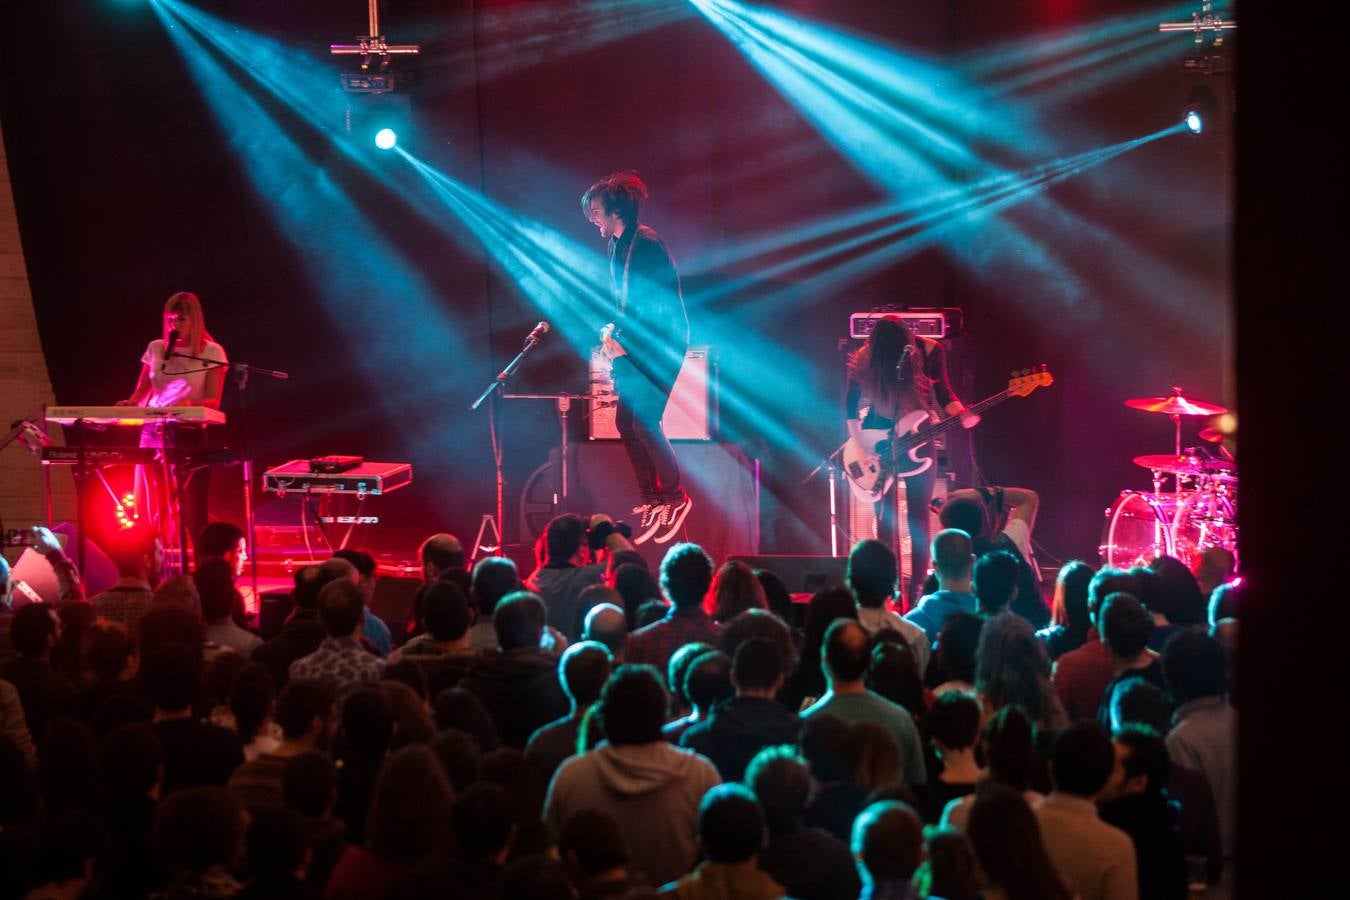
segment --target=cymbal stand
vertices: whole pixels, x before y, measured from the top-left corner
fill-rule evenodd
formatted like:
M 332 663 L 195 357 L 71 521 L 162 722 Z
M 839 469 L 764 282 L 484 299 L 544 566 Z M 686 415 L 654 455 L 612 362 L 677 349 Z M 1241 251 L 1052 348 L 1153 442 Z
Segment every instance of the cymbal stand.
M 852 540 L 851 534 L 839 524 L 837 491 L 839 472 L 835 464 L 848 443 L 847 439 L 801 480 L 802 485 L 808 482 L 824 469 L 827 473 L 828 481 L 830 548 L 832 557 L 840 557 L 838 542 L 841 531 L 847 539 Z

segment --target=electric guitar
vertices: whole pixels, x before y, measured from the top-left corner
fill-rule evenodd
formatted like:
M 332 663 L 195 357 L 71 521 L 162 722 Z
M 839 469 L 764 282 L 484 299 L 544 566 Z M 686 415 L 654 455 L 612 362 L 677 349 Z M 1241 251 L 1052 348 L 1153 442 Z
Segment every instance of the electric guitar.
M 933 465 L 933 459 L 917 457 L 917 451 L 942 433 L 960 424 L 961 415 L 954 415 L 923 428 L 930 419 L 925 410 L 917 410 L 900 417 L 891 429 L 862 429 L 859 440 L 849 439 L 844 448 L 843 471 L 855 496 L 862 502 L 876 502 L 888 491 L 896 478 L 904 478 L 924 472 Z M 1014 396 L 1025 397 L 1040 387 L 1053 384 L 1053 377 L 1044 365 L 1038 370 L 1025 370 L 1012 376 L 1006 389 L 975 404 L 965 412 L 978 415 Z

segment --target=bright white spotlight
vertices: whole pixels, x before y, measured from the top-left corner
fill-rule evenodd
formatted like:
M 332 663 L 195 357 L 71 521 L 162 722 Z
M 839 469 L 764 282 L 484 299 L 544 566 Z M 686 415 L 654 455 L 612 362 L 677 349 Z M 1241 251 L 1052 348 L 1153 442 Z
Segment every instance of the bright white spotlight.
M 382 150 L 388 150 L 394 148 L 397 142 L 397 135 L 395 131 L 389 128 L 383 128 L 376 132 L 374 140 L 377 147 Z
M 1200 134 L 1203 129 L 1203 120 L 1199 112 L 1191 110 L 1186 113 L 1184 119 L 1184 123 L 1191 133 L 1196 134 Z

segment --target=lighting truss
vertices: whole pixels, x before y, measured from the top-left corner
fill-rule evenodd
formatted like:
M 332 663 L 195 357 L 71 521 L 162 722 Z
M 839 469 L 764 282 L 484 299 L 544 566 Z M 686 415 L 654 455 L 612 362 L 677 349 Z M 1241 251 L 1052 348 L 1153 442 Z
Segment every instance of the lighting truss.
M 344 71 L 341 75 L 342 86 L 345 91 L 356 93 L 386 93 L 394 90 L 402 80 L 389 70 L 392 56 L 420 56 L 420 44 L 390 44 L 380 31 L 379 12 L 379 0 L 368 0 L 369 34 L 358 37 L 355 44 L 330 44 L 330 53 L 335 56 L 359 56 L 359 72 Z

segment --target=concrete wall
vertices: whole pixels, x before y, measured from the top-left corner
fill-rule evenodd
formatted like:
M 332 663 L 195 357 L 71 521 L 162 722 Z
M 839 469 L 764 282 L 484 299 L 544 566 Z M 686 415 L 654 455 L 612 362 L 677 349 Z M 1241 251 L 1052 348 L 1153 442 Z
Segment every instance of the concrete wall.
M 43 403 L 54 403 L 53 391 L 38 331 L 31 290 L 27 276 L 2 134 L 0 134 L 0 439 L 9 434 L 11 421 L 34 415 Z M 16 442 L 0 451 L 0 519 L 6 529 L 30 526 L 45 520 L 41 466 L 37 458 Z M 58 522 L 74 516 L 74 491 L 68 468 L 53 471 L 54 517 Z M 54 443 L 64 442 L 58 426 L 50 432 Z

